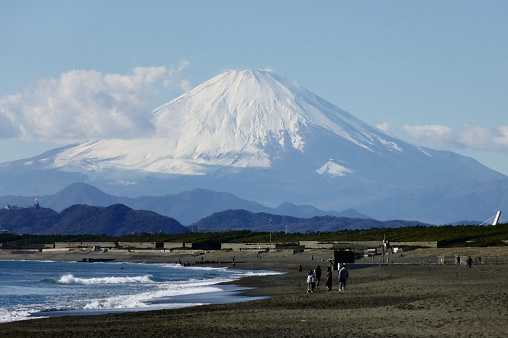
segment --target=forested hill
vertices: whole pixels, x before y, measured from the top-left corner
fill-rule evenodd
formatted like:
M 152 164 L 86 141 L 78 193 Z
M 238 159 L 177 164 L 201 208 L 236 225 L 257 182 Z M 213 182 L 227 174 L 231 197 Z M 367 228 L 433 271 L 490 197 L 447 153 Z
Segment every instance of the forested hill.
M 134 210 L 122 204 L 114 204 L 107 207 L 101 207 L 85 205 L 74 205 L 65 209 L 59 213 L 51 209 L 45 208 L 18 208 L 0 209 L 0 230 L 7 230 L 16 234 L 49 235 L 55 234 L 64 235 L 78 235 L 82 234 L 119 236 L 130 235 L 134 233 L 160 233 L 171 234 L 184 233 L 189 230 L 175 219 L 145 210 Z M 336 231 L 348 229 L 393 228 L 421 225 L 425 226 L 429 225 L 420 222 L 395 220 L 391 221 L 381 221 L 365 218 L 354 218 L 330 216 L 318 216 L 310 218 L 301 218 L 289 216 L 284 216 L 261 212 L 257 214 L 241 209 L 214 213 L 193 224 L 199 231 L 218 231 L 245 230 L 265 232 L 286 232 L 295 233 Z
M 122 204 L 115 204 L 107 207 L 100 207 L 84 205 L 74 205 L 58 213 L 52 209 L 42 208 L 20 208 L 0 209 L 0 230 L 6 230 L 18 234 L 57 234 L 74 235 L 83 234 L 120 236 L 138 233 L 162 232 L 168 234 L 183 233 L 189 231 L 176 220 L 170 217 L 163 216 L 151 211 L 141 210 L 134 210 Z
M 347 229 L 396 228 L 420 225 L 425 226 L 430 225 L 421 222 L 400 220 L 383 221 L 367 218 L 356 218 L 329 216 L 317 216 L 310 218 L 302 218 L 287 216 L 276 215 L 262 212 L 255 213 L 244 210 L 227 210 L 222 212 L 218 212 L 202 219 L 194 224 L 198 229 L 208 231 L 217 231 L 248 230 L 266 232 L 270 231 L 275 232 L 289 232 L 293 233 L 297 232 L 302 233 L 309 232 L 322 232 L 337 231 Z

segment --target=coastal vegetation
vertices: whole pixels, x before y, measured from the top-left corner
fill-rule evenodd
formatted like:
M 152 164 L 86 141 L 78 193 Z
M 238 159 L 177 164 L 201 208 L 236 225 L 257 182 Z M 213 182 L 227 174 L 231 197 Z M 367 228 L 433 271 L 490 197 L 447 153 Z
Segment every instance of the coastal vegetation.
M 268 243 L 269 241 L 282 247 L 296 247 L 299 241 L 321 241 L 325 242 L 342 241 L 379 241 L 385 239 L 389 241 L 437 241 L 439 247 L 457 247 L 506 246 L 508 241 L 508 222 L 495 226 L 464 225 L 448 226 L 417 226 L 393 228 L 376 228 L 356 230 L 343 230 L 331 232 L 286 233 L 282 231 L 276 232 L 259 232 L 248 230 L 217 232 L 191 232 L 175 234 L 155 233 L 146 233 L 124 236 L 96 235 L 32 235 L 0 234 L 0 242 L 6 247 L 40 244 L 49 244 L 57 242 L 177 242 L 192 243 L 192 249 L 220 249 L 220 243 Z

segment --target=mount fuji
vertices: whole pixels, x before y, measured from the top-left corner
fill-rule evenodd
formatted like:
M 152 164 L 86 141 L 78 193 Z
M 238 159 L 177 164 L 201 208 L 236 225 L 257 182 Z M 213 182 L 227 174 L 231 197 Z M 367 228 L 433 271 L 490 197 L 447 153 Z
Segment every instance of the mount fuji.
M 339 211 L 352 208 L 377 219 L 416 219 L 427 222 L 442 223 L 463 219 L 484 219 L 494 214 L 497 209 L 508 202 L 504 187 L 508 187 L 508 177 L 488 168 L 471 158 L 447 151 L 439 151 L 409 144 L 393 137 L 365 123 L 288 79 L 271 71 L 236 70 L 223 73 L 153 111 L 152 120 L 154 132 L 151 137 L 140 139 L 109 139 L 95 140 L 59 148 L 29 159 L 0 164 L 0 190 L 6 194 L 33 193 L 35 189 L 53 193 L 74 182 L 88 182 L 109 193 L 130 196 L 166 194 L 201 188 L 230 193 L 271 206 L 286 202 L 311 205 L 322 209 Z

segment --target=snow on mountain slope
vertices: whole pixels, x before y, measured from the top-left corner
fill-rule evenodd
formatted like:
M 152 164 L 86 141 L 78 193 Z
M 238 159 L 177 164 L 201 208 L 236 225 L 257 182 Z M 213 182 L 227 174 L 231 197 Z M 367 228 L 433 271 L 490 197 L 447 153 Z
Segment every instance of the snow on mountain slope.
M 402 152 L 401 146 L 377 129 L 373 128 L 315 95 L 292 81 L 270 71 L 256 71 L 246 70 L 225 72 L 155 110 L 153 120 L 157 134 L 152 138 L 131 140 L 107 140 L 91 141 L 65 151 L 56 156 L 53 167 L 100 171 L 111 169 L 136 170 L 150 172 L 192 175 L 204 174 L 211 169 L 206 166 L 270 167 L 273 154 L 291 148 L 305 153 L 308 136 L 326 130 L 361 148 L 374 152 L 381 148 Z
M 155 110 L 155 119 L 158 136 L 166 136 L 174 134 L 176 129 L 179 141 L 177 153 L 188 154 L 193 151 L 198 155 L 210 152 L 213 158 L 218 153 L 227 154 L 231 152 L 250 151 L 252 146 L 258 149 L 277 142 L 281 148 L 290 147 L 304 151 L 306 134 L 313 128 L 320 128 L 329 130 L 341 137 L 361 147 L 368 149 L 377 141 L 384 146 L 397 150 L 401 150 L 395 143 L 386 139 L 384 134 L 322 99 L 290 80 L 270 71 L 257 71 L 246 70 L 225 72 L 197 87 L 188 93 Z M 196 142 L 202 146 L 195 148 Z
M 343 176 L 351 172 L 352 171 L 330 160 L 329 162 L 328 162 L 316 171 L 319 174 L 329 173 L 331 176 Z

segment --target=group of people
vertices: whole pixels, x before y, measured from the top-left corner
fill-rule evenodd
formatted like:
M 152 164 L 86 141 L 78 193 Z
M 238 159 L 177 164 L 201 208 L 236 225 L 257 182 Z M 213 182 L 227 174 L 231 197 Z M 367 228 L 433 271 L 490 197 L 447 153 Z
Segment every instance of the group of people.
M 315 270 L 311 269 L 309 269 L 307 277 L 307 293 L 309 293 L 314 292 L 315 288 L 319 287 L 319 283 L 321 278 L 322 272 L 322 271 L 319 265 Z M 301 271 L 301 266 L 299 266 L 299 271 Z
M 311 269 L 308 270 L 307 281 L 307 293 L 311 293 L 314 292 L 315 288 L 320 286 L 319 285 L 322 274 L 321 266 L 318 266 L 315 270 Z M 338 275 L 339 291 L 345 291 L 346 287 L 346 283 L 349 276 L 348 271 L 346 264 L 339 264 L 338 268 Z M 327 266 L 327 271 L 326 280 L 325 284 L 329 292 L 332 290 L 332 282 L 333 278 L 331 268 Z M 299 265 L 299 271 L 302 271 L 301 265 Z

